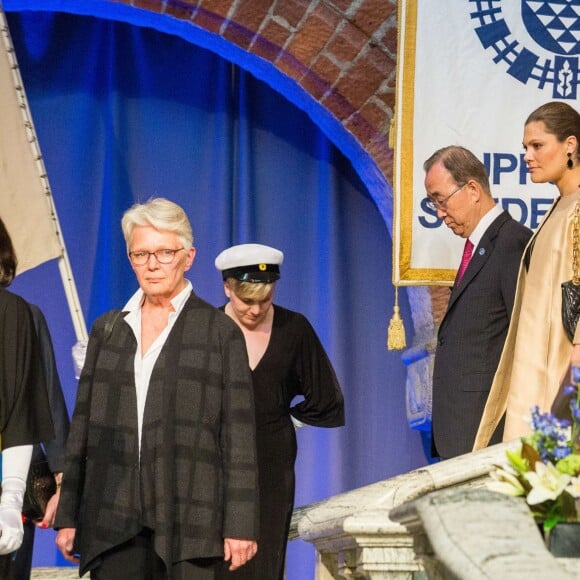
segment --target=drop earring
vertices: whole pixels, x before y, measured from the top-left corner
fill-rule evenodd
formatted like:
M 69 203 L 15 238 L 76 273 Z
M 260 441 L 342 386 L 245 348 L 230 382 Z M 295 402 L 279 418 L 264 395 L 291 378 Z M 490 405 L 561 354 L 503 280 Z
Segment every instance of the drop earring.
M 567 154 L 568 157 L 567 164 L 568 169 L 572 169 L 574 164 L 573 163 L 572 159 L 572 155 L 569 151 Z

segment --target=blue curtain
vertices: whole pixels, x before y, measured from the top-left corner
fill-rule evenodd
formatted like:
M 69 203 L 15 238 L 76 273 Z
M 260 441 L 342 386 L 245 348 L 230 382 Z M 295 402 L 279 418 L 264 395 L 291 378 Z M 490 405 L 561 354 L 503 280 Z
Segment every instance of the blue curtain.
M 383 219 L 352 166 L 309 117 L 268 86 L 222 58 L 172 35 L 111 20 L 44 12 L 8 13 L 11 31 L 87 324 L 109 308 L 121 306 L 137 287 L 127 260 L 120 228 L 121 215 L 132 203 L 163 195 L 182 205 L 191 217 L 198 254 L 190 275 L 196 293 L 217 306 L 225 301 L 220 278 L 212 263 L 217 254 L 232 243 L 257 242 L 279 247 L 286 254 L 275 302 L 305 314 L 312 321 L 335 366 L 346 397 L 347 427 L 329 430 L 306 428 L 300 430 L 296 505 L 305 504 L 419 467 L 425 463 L 420 436 L 406 425 L 404 394 L 405 370 L 399 353 L 386 351 L 386 328 L 392 311 L 391 242 Z M 76 388 L 70 352 L 75 339 L 56 263 L 52 261 L 18 277 L 12 288 L 44 309 L 54 338 L 57 358 L 69 408 L 73 408 Z M 313 550 L 309 545 L 293 541 L 288 554 L 288 580 L 312 578 Z M 52 532 L 39 531 L 34 565 L 62 564 L 54 548 Z M 401 306 L 410 342 L 411 315 L 403 292 Z

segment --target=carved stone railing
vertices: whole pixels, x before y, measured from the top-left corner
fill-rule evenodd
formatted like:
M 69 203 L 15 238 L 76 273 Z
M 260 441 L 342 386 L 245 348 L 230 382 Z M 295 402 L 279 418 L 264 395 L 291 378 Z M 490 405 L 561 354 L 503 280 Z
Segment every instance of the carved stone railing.
M 31 580 L 71 580 L 75 579 L 78 580 L 79 576 L 78 567 L 44 567 L 42 568 L 33 568 L 31 572 Z M 88 579 L 88 574 L 83 577 Z
M 420 558 L 429 579 L 439 580 L 452 579 L 481 580 L 503 578 L 514 580 L 568 580 L 579 577 L 580 567 L 571 568 L 577 561 L 554 558 L 547 549 L 543 537 L 524 500 L 483 489 L 450 488 L 431 493 L 395 508 L 389 514 L 390 519 L 404 524 L 413 537 L 415 554 Z
M 494 446 L 484 450 L 435 464 L 333 497 L 318 503 L 296 509 L 294 513 L 291 530 L 291 538 L 298 537 L 313 544 L 318 552 L 317 580 L 336 579 L 382 579 L 401 580 L 424 578 L 422 563 L 415 551 L 413 537 L 405 527 L 390 517 L 391 511 L 398 506 L 438 490 L 483 488 L 493 466 L 505 462 L 505 451 L 518 445 L 517 441 Z
M 505 451 L 520 444 L 514 441 L 432 465 L 357 489 L 295 510 L 291 528 L 291 539 L 300 538 L 313 544 L 318 552 L 315 580 L 384 580 L 455 579 L 475 580 L 508 578 L 512 580 L 564 580 L 580 577 L 580 560 L 552 558 L 524 500 L 490 492 L 485 486 L 492 466 L 505 462 Z M 60 577 L 55 569 L 32 578 L 71 578 L 76 570 L 68 568 Z

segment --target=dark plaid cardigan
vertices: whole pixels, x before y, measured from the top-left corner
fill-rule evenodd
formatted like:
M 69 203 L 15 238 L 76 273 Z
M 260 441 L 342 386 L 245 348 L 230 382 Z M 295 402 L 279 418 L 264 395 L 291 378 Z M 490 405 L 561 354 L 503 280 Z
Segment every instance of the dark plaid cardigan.
M 121 316 L 110 330 L 113 311 L 99 318 L 91 331 L 85 364 L 80 380 L 66 453 L 65 470 L 55 527 L 77 527 L 76 545 L 81 556 L 80 574 L 101 553 L 133 537 L 145 525 L 155 530 L 155 548 L 166 564 L 191 558 L 223 556 L 223 537 L 256 539 L 258 531 L 258 495 L 253 395 L 246 349 L 242 332 L 226 315 L 192 294 L 172 329 L 153 370 L 144 411 L 141 457 L 139 462 L 136 397 L 134 379 L 134 355 L 137 345 L 132 330 Z

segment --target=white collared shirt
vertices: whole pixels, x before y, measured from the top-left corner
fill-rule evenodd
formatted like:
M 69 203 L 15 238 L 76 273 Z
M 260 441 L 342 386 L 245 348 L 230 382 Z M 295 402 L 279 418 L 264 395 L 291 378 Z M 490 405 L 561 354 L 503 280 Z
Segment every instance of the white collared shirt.
M 503 211 L 496 203 L 480 220 L 476 227 L 472 233 L 469 237 L 469 239 L 473 245 L 474 249 L 478 246 L 483 236 L 488 228 L 491 224 Z
M 150 347 L 146 353 L 142 355 L 141 340 L 141 310 L 144 298 L 144 292 L 140 289 L 132 296 L 122 310 L 129 311 L 125 316 L 125 320 L 133 330 L 137 343 L 137 347 L 134 360 L 134 371 L 138 418 L 138 431 L 139 449 L 141 445 L 141 440 L 143 420 L 146 399 L 152 372 L 159 355 L 176 320 L 192 292 L 192 286 L 190 281 L 186 279 L 186 287 L 170 301 L 175 311 L 170 312 L 167 325 Z

